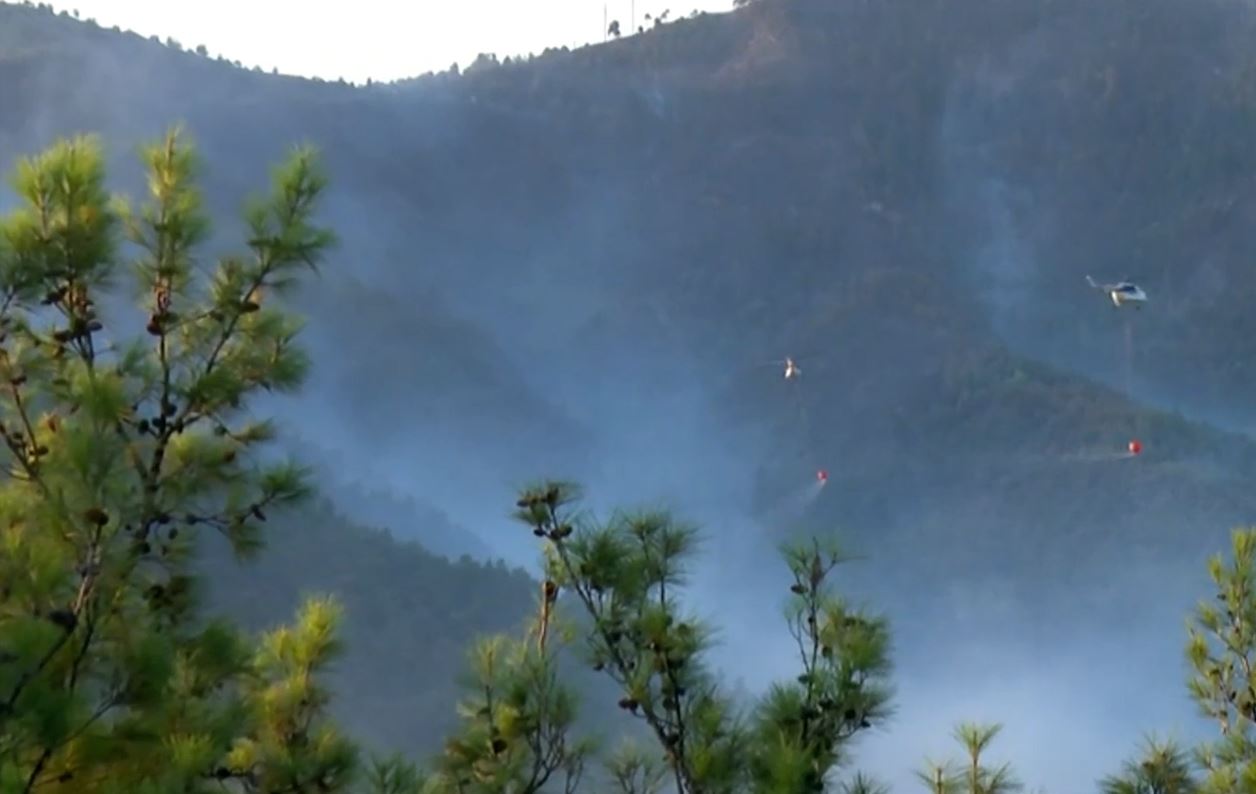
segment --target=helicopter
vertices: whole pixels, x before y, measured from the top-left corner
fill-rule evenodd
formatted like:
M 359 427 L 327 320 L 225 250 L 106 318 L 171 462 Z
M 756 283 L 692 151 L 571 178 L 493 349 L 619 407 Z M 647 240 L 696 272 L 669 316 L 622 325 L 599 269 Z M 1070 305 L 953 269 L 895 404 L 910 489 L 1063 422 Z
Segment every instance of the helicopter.
M 1121 308 L 1128 303 L 1137 309 L 1141 309 L 1143 304 L 1148 300 L 1146 293 L 1141 287 L 1129 281 L 1123 281 L 1115 284 L 1097 283 L 1091 276 L 1087 275 L 1086 280 L 1091 287 L 1107 293 L 1111 299 L 1115 307 Z
M 786 357 L 783 359 L 773 360 L 765 362 L 757 366 L 764 366 L 783 367 L 783 375 L 786 380 L 794 380 L 800 377 L 801 373 L 801 369 L 798 365 L 793 357 Z

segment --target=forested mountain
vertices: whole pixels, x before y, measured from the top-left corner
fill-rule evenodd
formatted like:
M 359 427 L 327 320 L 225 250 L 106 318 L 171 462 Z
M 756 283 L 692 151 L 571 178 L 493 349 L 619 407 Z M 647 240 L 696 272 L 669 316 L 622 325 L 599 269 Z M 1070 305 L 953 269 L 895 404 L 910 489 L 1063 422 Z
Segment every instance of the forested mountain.
M 0 5 L 0 161 L 36 150 L 55 135 L 98 130 L 131 180 L 134 144 L 182 120 L 215 170 L 206 175 L 215 214 L 233 214 L 247 184 L 292 141 L 309 140 L 324 150 L 334 186 L 325 215 L 342 238 L 335 265 L 299 297 L 317 363 L 308 393 L 275 409 L 330 473 L 414 500 L 416 514 L 449 517 L 439 543 L 415 525 L 388 528 L 454 558 L 463 551 L 530 564 L 536 547 L 504 518 L 515 486 L 548 473 L 584 480 L 601 505 L 665 498 L 707 526 L 722 561 L 702 581 L 774 613 L 777 581 L 757 563 L 781 534 L 778 507 L 824 468 L 830 483 L 803 517 L 806 527 L 839 525 L 868 561 L 852 582 L 909 628 L 904 654 L 923 654 L 960 612 L 970 626 L 1032 621 L 1042 646 L 1101 616 L 1136 622 L 1179 614 L 1197 588 L 1200 559 L 1255 513 L 1256 448 L 1237 431 L 1251 425 L 1251 237 L 1256 123 L 1250 5 L 1236 0 L 962 0 L 758 0 L 728 15 L 699 15 L 601 45 L 365 88 L 259 73 L 178 48 L 23 6 Z M 430 639 L 415 703 L 444 704 L 450 657 L 469 631 L 516 624 L 519 614 L 494 614 L 488 594 L 532 587 L 519 575 L 396 551 L 397 593 L 379 590 L 367 567 L 386 564 L 393 541 L 355 529 L 352 518 L 318 525 L 325 539 L 232 584 L 232 605 L 286 598 L 335 576 L 380 626 L 406 625 Z M 1116 311 L 1085 279 L 1135 279 L 1152 297 L 1138 314 Z M 391 696 L 396 679 L 367 665 L 368 651 L 340 679 L 363 702 Z M 465 604 L 465 611 L 431 626 L 408 603 Z M 798 355 L 804 377 L 786 384 L 768 361 Z M 417 522 L 401 508 L 362 520 Z M 1119 457 L 1131 437 L 1145 444 L 1138 459 Z M 403 582 L 402 554 L 423 572 Z

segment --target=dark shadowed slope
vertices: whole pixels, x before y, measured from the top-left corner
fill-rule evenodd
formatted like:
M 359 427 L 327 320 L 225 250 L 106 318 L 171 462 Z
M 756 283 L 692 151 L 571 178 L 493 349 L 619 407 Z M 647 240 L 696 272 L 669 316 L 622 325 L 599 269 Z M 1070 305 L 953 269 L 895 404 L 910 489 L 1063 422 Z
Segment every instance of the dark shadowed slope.
M 252 73 L 134 36 L 120 35 L 34 9 L 4 5 L 0 45 L 5 111 L 0 121 L 0 152 L 9 158 L 36 150 L 50 136 L 86 130 L 101 132 L 115 154 L 124 186 L 135 189 L 133 147 L 177 120 L 185 122 L 207 160 L 216 165 L 205 178 L 212 209 L 222 216 L 234 215 L 245 197 L 240 185 L 252 183 L 291 142 L 308 140 L 322 147 L 337 186 L 328 203 L 328 219 L 343 239 L 337 267 L 300 300 L 313 312 L 310 339 L 320 365 L 297 410 L 285 403 L 284 419 L 308 440 L 336 450 L 338 470 L 430 502 L 479 534 L 503 535 L 501 510 L 479 510 L 483 489 L 504 494 L 539 471 L 578 470 L 587 453 L 587 441 L 520 377 L 522 366 L 506 358 L 493 329 L 475 331 L 430 278 L 441 252 L 412 234 L 421 213 L 414 196 L 396 194 L 397 146 L 414 120 L 374 94 L 297 79 Z M 531 551 L 498 547 L 495 553 L 530 558 Z
M 379 749 L 399 749 L 420 755 L 436 751 L 444 734 L 455 724 L 459 681 L 468 645 L 479 632 L 518 632 L 531 608 L 536 585 L 524 572 L 499 563 L 490 565 L 466 558 L 453 562 L 431 555 L 414 543 L 395 540 L 392 533 L 351 522 L 323 500 L 303 509 L 273 517 L 267 550 L 259 560 L 242 565 L 230 561 L 230 552 L 219 543 L 209 542 L 206 563 L 214 571 L 209 594 L 214 608 L 236 616 L 248 629 L 263 630 L 288 621 L 304 595 L 329 592 L 338 596 L 346 608 L 346 654 L 335 673 L 336 709 L 353 733 Z
M 249 630 L 260 631 L 287 623 L 305 596 L 333 593 L 345 607 L 344 656 L 335 666 L 333 712 L 371 751 L 401 751 L 416 759 L 439 753 L 444 739 L 456 726 L 468 651 L 475 637 L 498 632 L 519 636 L 534 618 L 541 584 L 522 570 L 500 562 L 484 563 L 467 556 L 447 560 L 398 535 L 429 538 L 431 520 L 443 520 L 419 510 L 391 513 L 396 532 L 348 518 L 326 499 L 317 499 L 303 507 L 270 515 L 266 551 L 257 559 L 242 563 L 233 560 L 229 549 L 219 536 L 205 536 L 204 564 L 211 573 L 207 589 L 211 611 L 228 614 Z M 568 675 L 588 708 L 581 721 L 587 730 L 615 735 L 631 727 L 631 721 L 617 716 L 611 686 L 572 657 Z

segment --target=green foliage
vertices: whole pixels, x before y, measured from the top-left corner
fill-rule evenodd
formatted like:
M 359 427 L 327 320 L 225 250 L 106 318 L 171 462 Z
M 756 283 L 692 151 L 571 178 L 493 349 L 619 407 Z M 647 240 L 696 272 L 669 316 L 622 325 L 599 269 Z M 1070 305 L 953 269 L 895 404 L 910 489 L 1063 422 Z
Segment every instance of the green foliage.
M 605 760 L 605 767 L 616 790 L 624 794 L 661 794 L 667 785 L 668 769 L 632 739 L 624 739 Z
M 540 640 L 548 628 L 550 599 L 543 600 L 537 644 L 500 635 L 482 638 L 471 651 L 470 697 L 459 706 L 463 722 L 460 731 L 448 741 L 429 791 L 436 793 L 483 794 L 533 794 L 560 780 L 563 792 L 575 792 L 594 746 L 587 740 L 576 740 L 571 734 L 576 715 L 576 699 L 573 691 L 559 680 L 555 647 Z
M 960 794 L 963 790 L 963 780 L 960 773 L 952 762 L 936 762 L 926 759 L 925 768 L 915 773 L 931 794 Z
M 575 487 L 553 482 L 521 495 L 518 517 L 551 543 L 547 549 L 547 573 L 560 589 L 573 592 L 593 622 L 587 645 L 594 669 L 606 672 L 621 689 L 620 708 L 645 721 L 662 747 L 680 792 L 732 791 L 742 774 L 742 759 L 749 752 L 731 702 L 721 693 L 700 657 L 709 644 L 709 633 L 699 621 L 682 613 L 677 594 L 685 575 L 685 562 L 695 543 L 694 528 L 674 523 L 667 514 L 619 514 L 604 526 L 586 526 L 577 534 L 564 509 L 577 498 Z
M 378 757 L 372 758 L 365 777 L 365 794 L 421 794 L 426 791 L 429 778 L 419 767 L 399 754 L 394 754 L 387 757 Z
M 242 778 L 248 790 L 259 794 L 281 791 L 340 791 L 353 780 L 357 770 L 357 748 L 337 733 L 324 714 L 331 696 L 317 678 L 341 650 L 336 634 L 341 617 L 340 606 L 331 599 L 311 599 L 304 605 L 293 628 L 282 627 L 264 636 L 253 664 L 253 675 L 245 687 L 245 701 L 253 718 L 249 735 L 237 739 L 218 774 Z
M 1140 758 L 1125 762 L 1121 774 L 1105 777 L 1100 783 L 1101 794 L 1198 794 L 1200 787 L 1194 776 L 1193 766 L 1189 753 L 1173 740 L 1158 740 L 1154 737 L 1147 737 L 1144 741 Z
M 788 619 L 800 652 L 802 671 L 794 683 L 777 685 L 747 719 L 735 707 L 706 663 L 710 632 L 698 619 L 684 611 L 680 598 L 688 560 L 696 545 L 696 530 L 660 512 L 619 513 L 603 524 L 580 520 L 566 510 L 577 499 L 576 487 L 563 483 L 547 483 L 525 492 L 517 502 L 518 518 L 547 540 L 547 572 L 559 591 L 570 591 L 593 623 L 586 644 L 593 669 L 605 672 L 621 689 L 620 707 L 645 722 L 657 740 L 679 792 L 788 791 L 824 791 L 826 776 L 842 762 L 841 751 L 855 734 L 887 715 L 888 631 L 883 621 L 858 614 L 829 592 L 827 578 L 841 557 L 818 546 L 789 548 L 784 552 L 795 581 Z M 612 777 L 626 790 L 648 790 L 658 782 L 637 756 L 618 757 L 611 762 Z
M 890 789 L 888 785 L 879 782 L 861 772 L 855 775 L 851 780 L 843 782 L 839 788 L 838 794 L 890 794 Z
M 1204 716 L 1216 721 L 1221 731 L 1221 739 L 1200 749 L 1200 760 L 1206 771 L 1205 790 L 1218 792 L 1247 791 L 1256 787 L 1256 683 L 1251 660 L 1256 650 L 1256 529 L 1238 529 L 1232 533 L 1232 559 L 1228 564 L 1220 554 L 1209 561 L 1209 572 L 1216 589 L 1215 603 L 1205 602 L 1198 606 L 1189 627 L 1188 659 L 1194 671 L 1187 687 Z
M 23 204 L 0 222 L 0 427 L 7 459 L 0 499 L 0 791 L 196 791 L 209 788 L 218 763 L 253 740 L 261 743 L 254 767 L 263 775 L 351 768 L 351 752 L 320 725 L 314 747 L 301 746 L 300 731 L 283 729 L 284 720 L 310 721 L 322 705 L 312 677 L 333 645 L 335 610 L 328 602 L 311 603 L 292 632 L 272 635 L 261 658 L 252 659 L 245 639 L 225 625 L 195 621 L 198 587 L 190 565 L 194 536 L 205 526 L 223 532 L 240 554 L 257 549 L 266 510 L 294 502 L 307 492 L 301 471 L 290 464 L 262 465 L 253 453 L 271 434 L 268 426 L 245 421 L 245 403 L 260 389 L 295 388 L 304 373 L 305 359 L 294 343 L 297 322 L 278 308 L 262 307 L 261 292 L 289 286 L 324 253 L 331 236 L 311 223 L 313 206 L 325 183 L 309 150 L 299 150 L 276 175 L 273 192 L 250 209 L 249 254 L 221 260 L 206 281 L 196 247 L 210 232 L 195 182 L 198 162 L 174 131 L 144 152 L 149 195 L 141 207 L 108 197 L 101 147 L 90 137 L 64 141 L 18 164 L 12 183 Z M 147 340 L 129 338 L 97 308 L 126 280 L 147 313 Z M 132 243 L 136 256 L 128 273 L 122 239 Z M 283 696 L 313 699 L 285 706 Z M 244 777 L 245 790 L 267 785 Z
M 982 762 L 983 757 L 1003 727 L 999 724 L 959 723 L 951 734 L 964 749 L 966 757 L 961 763 L 946 762 L 942 763 L 926 762 L 926 768 L 917 772 L 917 776 L 928 788 L 931 794 L 1010 794 L 1021 790 L 1023 786 L 1016 778 L 1009 763 L 991 767 Z
M 755 776 L 769 790 L 822 790 L 826 774 L 844 760 L 841 754 L 854 735 L 889 717 L 889 633 L 886 621 L 853 609 L 831 591 L 830 574 L 843 559 L 838 551 L 815 540 L 808 544 L 785 546 L 784 556 L 793 578 L 787 621 L 798 650 L 802 671 L 795 682 L 774 685 L 757 711 L 755 744 L 781 748 L 756 767 Z M 795 764 L 781 766 L 784 758 L 798 759 Z
M 982 763 L 982 758 L 986 751 L 1002 729 L 1002 724 L 962 723 L 955 728 L 954 736 L 963 746 L 967 754 L 964 776 L 965 791 L 969 794 L 1009 794 L 1021 789 L 1022 785 L 1013 775 L 1010 765 L 1006 763 L 992 768 Z

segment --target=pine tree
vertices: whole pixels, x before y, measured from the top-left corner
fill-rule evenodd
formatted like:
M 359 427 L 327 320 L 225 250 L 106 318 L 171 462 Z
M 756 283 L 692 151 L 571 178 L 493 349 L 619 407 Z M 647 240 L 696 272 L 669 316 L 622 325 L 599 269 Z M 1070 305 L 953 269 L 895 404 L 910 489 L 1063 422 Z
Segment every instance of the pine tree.
M 1015 777 L 1008 763 L 993 767 L 985 765 L 982 760 L 993 741 L 1002 730 L 1003 725 L 996 723 L 985 724 L 968 722 L 957 725 L 953 733 L 954 738 L 964 747 L 966 754 L 963 776 L 965 794 L 1010 794 L 1021 789 L 1022 785 Z
M 553 481 L 526 491 L 517 502 L 517 517 L 547 542 L 547 573 L 559 591 L 568 591 L 591 622 L 586 647 L 594 669 L 605 672 L 621 689 L 620 707 L 645 723 L 658 741 L 673 785 L 680 794 L 736 792 L 823 791 L 827 777 L 843 761 L 842 751 L 851 738 L 887 714 L 888 631 L 883 621 L 853 611 L 829 591 L 828 578 L 841 557 L 817 544 L 784 550 L 795 580 L 790 625 L 799 646 L 802 671 L 795 682 L 778 685 L 748 718 L 739 712 L 706 661 L 710 631 L 681 604 L 687 564 L 695 549 L 697 530 L 661 512 L 623 512 L 603 524 L 580 520 L 568 510 L 578 500 L 576 487 Z M 623 790 L 651 790 L 626 772 L 643 769 L 621 760 L 610 769 Z
M 445 751 L 438 761 L 438 770 L 426 790 L 431 794 L 535 794 L 554 786 L 566 792 L 574 792 L 581 780 L 594 745 L 572 736 L 577 710 L 576 694 L 559 679 L 558 654 L 561 644 L 548 642 L 553 606 L 557 593 L 552 581 L 543 583 L 536 625 L 522 640 L 499 635 L 482 638 L 471 650 L 471 679 L 468 683 L 469 696 L 460 706 L 462 729 L 446 743 Z
M 757 711 L 755 745 L 761 747 L 777 746 L 777 753 L 764 754 L 754 770 L 760 790 L 824 791 L 827 775 L 838 767 L 848 743 L 858 734 L 889 716 L 889 632 L 885 621 L 852 608 L 830 590 L 830 577 L 843 558 L 837 549 L 814 540 L 809 544 L 787 546 L 782 550 L 793 579 L 787 622 L 798 649 L 802 671 L 795 682 L 774 685 Z
M 676 523 L 665 513 L 619 514 L 604 526 L 585 526 L 577 533 L 565 509 L 577 499 L 577 488 L 566 483 L 548 483 L 525 492 L 517 502 L 519 519 L 547 541 L 547 575 L 561 589 L 573 593 L 593 623 L 586 646 L 594 669 L 606 672 L 621 690 L 620 708 L 645 722 L 660 744 L 679 794 L 734 791 L 741 779 L 747 747 L 731 703 L 703 663 L 702 654 L 709 644 L 709 633 L 699 621 L 683 613 L 678 596 L 685 577 L 685 564 L 693 549 L 696 535 L 692 527 Z
M 1256 529 L 1238 529 L 1232 533 L 1232 560 L 1228 565 L 1220 554 L 1209 560 L 1209 572 L 1217 591 L 1214 603 L 1200 603 L 1189 627 L 1187 654 L 1194 672 L 1187 687 L 1204 715 L 1218 722 L 1222 739 L 1200 748 L 1200 759 L 1206 771 L 1205 790 L 1219 792 L 1246 792 L 1256 790 L 1256 682 L 1251 660 L 1256 652 Z
M 1191 759 L 1187 751 L 1172 740 L 1158 740 L 1154 737 L 1147 737 L 1144 741 L 1140 758 L 1125 762 L 1121 774 L 1105 777 L 1100 783 L 1101 794 L 1198 794 L 1200 787 L 1194 776 Z
M 365 775 L 363 790 L 364 794 L 428 794 L 434 790 L 434 786 L 430 786 L 431 777 L 417 765 L 400 754 L 393 754 L 386 757 L 378 757 L 372 758 Z
M 668 770 L 634 740 L 625 738 L 605 760 L 605 767 L 614 787 L 622 794 L 661 794 L 666 789 Z
M 915 772 L 916 777 L 926 786 L 930 794 L 962 794 L 964 783 L 962 773 L 956 770 L 951 761 L 937 762 L 927 759 L 924 768 Z
M 862 773 L 857 773 L 852 779 L 841 784 L 838 794 L 892 794 L 889 786 L 874 779 Z
M 1010 765 L 989 766 L 982 762 L 987 750 L 1002 729 L 1001 724 L 959 723 L 951 734 L 964 749 L 966 756 L 962 763 L 946 762 L 942 763 L 926 762 L 926 768 L 916 772 L 916 776 L 932 794 L 1012 794 L 1021 790 L 1023 786 L 1016 778 Z
M 224 534 L 241 556 L 258 550 L 266 514 L 307 494 L 301 470 L 291 463 L 263 464 L 255 451 L 273 436 L 272 424 L 245 416 L 247 398 L 261 390 L 289 391 L 300 384 L 308 363 L 295 343 L 298 321 L 265 298 L 293 286 L 333 242 L 330 233 L 314 225 L 312 212 L 325 184 L 312 151 L 299 149 L 276 174 L 272 194 L 249 205 L 247 252 L 218 261 L 207 279 L 197 252 L 210 230 L 195 183 L 197 160 L 177 131 L 144 151 L 149 196 L 136 210 L 106 194 L 103 151 L 91 137 L 64 141 L 18 164 L 13 184 L 23 204 L 0 223 L 0 429 L 8 459 L 0 499 L 0 792 L 97 792 L 222 791 L 222 783 L 260 791 L 252 775 L 292 764 L 342 779 L 353 763 L 344 745 L 320 732 L 327 745 L 279 747 L 300 732 L 280 730 L 276 721 L 309 719 L 322 703 L 311 679 L 329 645 L 335 610 L 322 601 L 308 607 L 294 631 L 272 636 L 257 659 L 249 642 L 226 624 L 199 620 L 192 557 L 196 533 L 208 529 Z M 249 736 L 265 747 L 253 769 L 231 769 L 230 752 L 239 760 Z M 132 289 L 147 316 L 130 324 L 122 313 L 120 286 Z M 294 705 L 283 698 L 300 694 L 314 699 Z
M 325 711 L 331 695 L 319 682 L 318 676 L 342 650 L 336 635 L 342 612 L 336 601 L 324 598 L 308 600 L 301 610 L 294 627 L 279 628 L 263 637 L 243 690 L 251 719 L 246 735 L 237 738 L 222 767 L 215 771 L 216 778 L 232 777 L 241 782 L 246 791 L 267 794 L 271 792 L 343 792 L 354 780 L 357 769 L 357 749 L 328 721 Z

